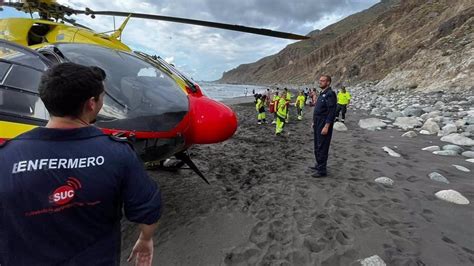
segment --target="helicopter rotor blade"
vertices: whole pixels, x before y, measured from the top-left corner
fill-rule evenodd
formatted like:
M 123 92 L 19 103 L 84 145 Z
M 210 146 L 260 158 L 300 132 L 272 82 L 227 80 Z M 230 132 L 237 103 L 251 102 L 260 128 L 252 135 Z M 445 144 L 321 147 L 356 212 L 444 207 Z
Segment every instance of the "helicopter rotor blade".
M 239 25 L 235 25 L 215 22 L 191 19 L 176 17 L 157 15 L 139 13 L 135 13 L 114 11 L 94 11 L 88 8 L 84 11 L 80 10 L 74 10 L 74 13 L 79 14 L 84 14 L 93 16 L 98 15 L 118 16 L 125 17 L 131 15 L 131 17 L 138 18 L 157 20 L 188 24 L 229 30 L 250 33 L 254 34 L 274 37 L 287 39 L 298 40 L 309 39 L 308 36 L 299 35 L 291 33 L 276 31 L 260 28 L 256 28 Z
M 236 31 L 286 39 L 299 40 L 309 39 L 311 37 L 296 34 L 260 28 L 249 27 L 240 25 L 235 25 L 223 23 L 199 20 L 176 17 L 157 15 L 140 13 L 136 13 L 113 11 L 95 11 L 88 8 L 84 10 L 77 10 L 58 4 L 47 4 L 39 2 L 29 1 L 26 4 L 22 2 L 12 2 L 0 1 L 0 6 L 5 6 L 14 8 L 26 12 L 31 11 L 30 7 L 33 11 L 37 11 L 52 15 L 57 18 L 66 19 L 65 17 L 74 14 L 82 14 L 89 15 L 93 18 L 97 15 L 102 15 L 128 17 L 130 14 L 131 17 L 172 22 L 188 24 Z M 78 26 L 83 26 L 78 24 Z
M 62 18 L 62 20 L 75 26 L 84 28 L 92 31 L 93 30 L 83 25 L 78 23 L 74 20 L 72 19 Z

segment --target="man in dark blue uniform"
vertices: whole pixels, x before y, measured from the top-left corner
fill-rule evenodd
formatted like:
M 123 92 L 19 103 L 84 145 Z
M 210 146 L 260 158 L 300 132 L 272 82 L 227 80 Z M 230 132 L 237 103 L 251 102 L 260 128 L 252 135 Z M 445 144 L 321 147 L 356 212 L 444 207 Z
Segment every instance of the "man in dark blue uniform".
M 153 253 L 153 235 L 160 217 L 161 203 L 160 191 L 156 183 L 148 177 L 141 162 L 128 143 L 105 135 L 98 129 L 90 125 L 95 119 L 103 104 L 105 72 L 99 68 L 83 66 L 71 63 L 55 65 L 44 73 L 39 88 L 40 96 L 49 112 L 51 117 L 46 127 L 38 127 L 11 140 L 0 148 L 0 265 L 120 265 L 121 232 L 120 220 L 123 212 L 128 220 L 139 224 L 140 235 L 132 251 L 130 258 L 145 265 L 151 265 Z
M 313 177 L 322 177 L 327 176 L 327 163 L 329 148 L 331 140 L 336 109 L 337 96 L 330 86 L 331 82 L 331 77 L 327 75 L 322 75 L 319 80 L 319 85 L 322 91 L 318 97 L 314 109 L 313 119 L 314 141 L 314 149 L 316 161 L 315 167 L 309 167 L 317 172 L 313 173 Z

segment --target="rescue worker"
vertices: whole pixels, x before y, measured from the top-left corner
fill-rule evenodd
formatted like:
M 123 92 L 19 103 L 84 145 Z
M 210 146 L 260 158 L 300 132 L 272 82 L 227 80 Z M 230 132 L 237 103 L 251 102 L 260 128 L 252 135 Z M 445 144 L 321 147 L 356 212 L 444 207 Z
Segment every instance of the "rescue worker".
M 276 111 L 280 97 L 279 98 L 279 93 L 280 92 L 276 91 L 271 102 L 270 107 L 270 112 L 274 114 L 274 120 L 273 118 L 272 124 L 275 124 L 277 119 L 277 109 Z
M 142 265 L 152 265 L 154 244 L 153 239 L 162 206 L 160 192 L 157 185 L 147 174 L 140 159 L 126 141 L 105 135 L 101 130 L 92 125 L 103 104 L 105 71 L 96 67 L 88 67 L 71 63 L 64 63 L 53 66 L 43 74 L 39 87 L 39 94 L 51 117 L 46 127 L 37 127 L 3 144 L 0 150 L 0 265 L 120 265 L 122 211 L 128 220 L 139 224 L 140 234 L 129 258 Z
M 310 91 L 311 100 L 310 98 L 310 106 L 315 106 L 315 105 L 317 101 L 317 90 L 318 89 L 314 88 Z
M 322 90 L 317 99 L 314 110 L 313 117 L 314 143 L 314 149 L 316 162 L 315 166 L 310 168 L 315 171 L 312 177 L 322 177 L 327 176 L 327 162 L 329 149 L 332 135 L 334 119 L 335 115 L 337 98 L 335 92 L 330 88 L 331 81 L 331 77 L 327 75 L 322 75 L 319 80 L 319 85 Z
M 288 106 L 291 101 L 292 95 L 290 91 L 285 87 L 284 90 L 284 94 L 287 96 L 285 97 L 288 104 L 287 104 Z M 285 122 L 288 123 L 289 123 L 289 117 L 290 119 L 289 110 L 287 110 L 287 113 Z
M 297 119 L 301 121 L 303 118 L 303 113 L 302 113 L 305 103 L 305 97 L 303 91 L 300 91 L 295 103 L 295 106 L 297 110 Z
M 345 123 L 345 117 L 347 110 L 347 106 L 350 104 L 351 96 L 349 92 L 347 92 L 345 86 L 342 86 L 341 91 L 338 92 L 337 97 L 337 102 L 336 113 L 335 117 L 337 122 L 339 119 L 339 115 L 342 110 L 342 117 L 341 122 Z
M 304 102 L 305 104 L 306 105 L 308 97 L 309 97 L 309 92 L 308 88 L 305 88 L 304 92 L 303 96 L 304 94 L 305 100 Z
M 277 103 L 276 114 L 276 135 L 281 135 L 282 132 L 286 123 L 286 119 L 288 111 L 288 107 L 289 103 L 287 100 L 286 94 L 287 93 L 283 92 Z
M 269 88 L 267 88 L 265 95 L 266 97 L 265 106 L 269 106 L 270 104 L 270 102 L 272 98 L 272 94 Z
M 256 104 L 256 108 L 258 115 L 257 114 L 258 124 L 261 125 L 262 123 L 266 123 L 265 105 L 266 101 L 266 95 L 258 95 Z

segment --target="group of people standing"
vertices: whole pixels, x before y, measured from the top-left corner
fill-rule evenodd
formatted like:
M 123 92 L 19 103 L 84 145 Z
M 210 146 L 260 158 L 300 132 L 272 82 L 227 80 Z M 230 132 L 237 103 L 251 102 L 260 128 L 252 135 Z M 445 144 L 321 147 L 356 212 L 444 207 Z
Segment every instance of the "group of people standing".
M 280 92 L 279 88 L 272 92 L 268 88 L 265 94 L 255 94 L 255 100 L 258 124 L 262 124 L 266 123 L 266 116 L 265 107 L 269 106 L 269 112 L 273 113 L 274 119 L 272 124 L 276 124 L 275 135 L 281 135 L 285 126 L 289 121 L 289 108 L 291 105 L 296 107 L 298 121 L 303 120 L 303 110 L 306 105 L 314 106 L 313 117 L 314 143 L 314 149 L 316 161 L 316 165 L 310 167 L 314 172 L 313 177 L 323 177 L 327 175 L 327 163 L 329 148 L 332 136 L 333 125 L 335 121 L 339 121 L 339 115 L 342 114 L 341 122 L 345 123 L 345 117 L 351 96 L 343 85 L 337 95 L 330 86 L 332 81 L 330 76 L 326 75 L 322 75 L 319 80 L 319 86 L 321 90 L 319 95 L 315 87 L 311 90 L 307 89 L 299 91 L 294 103 L 292 103 L 292 94 L 286 87 Z
M 278 87 L 272 91 L 268 88 L 264 94 L 254 94 L 257 114 L 257 123 L 260 125 L 266 123 L 266 107 L 268 107 L 268 111 L 273 114 L 273 119 L 272 124 L 276 124 L 275 134 L 278 135 L 282 133 L 285 126 L 289 121 L 289 106 L 295 106 L 297 115 L 297 120 L 300 121 L 303 119 L 303 110 L 306 105 L 315 106 L 318 98 L 318 93 L 316 88 L 310 89 L 307 88 L 298 92 L 298 95 L 294 103 L 292 103 L 293 94 L 285 87 L 282 92 Z M 341 122 L 345 123 L 345 115 L 347 111 L 347 106 L 350 102 L 351 96 L 343 85 L 337 95 L 337 102 L 335 114 L 335 121 L 339 121 L 339 114 L 342 114 Z
M 276 124 L 276 129 L 275 131 L 276 135 L 280 135 L 282 133 L 285 126 L 289 121 L 290 117 L 289 110 L 289 106 L 292 105 L 296 107 L 297 115 L 297 120 L 301 121 L 303 118 L 303 110 L 305 105 L 308 98 L 308 94 L 303 91 L 299 91 L 294 104 L 292 101 L 293 96 L 291 92 L 285 87 L 281 92 L 279 88 L 272 92 L 268 88 L 265 94 L 255 94 L 255 100 L 257 115 L 257 120 L 258 124 L 262 124 L 266 123 L 266 112 L 265 107 L 268 107 L 270 113 L 273 113 L 273 119 L 272 124 Z

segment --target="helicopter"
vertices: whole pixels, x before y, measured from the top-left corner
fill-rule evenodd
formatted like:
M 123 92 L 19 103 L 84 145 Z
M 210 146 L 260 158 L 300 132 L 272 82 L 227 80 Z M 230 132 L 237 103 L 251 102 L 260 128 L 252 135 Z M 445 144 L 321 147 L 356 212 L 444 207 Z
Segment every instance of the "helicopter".
M 72 62 L 84 65 L 101 67 L 106 73 L 104 105 L 97 118 L 95 125 L 107 134 L 126 139 L 132 143 L 136 152 L 145 163 L 159 162 L 159 166 L 164 167 L 165 159 L 175 156 L 178 162 L 170 168 L 178 169 L 186 164 L 200 176 L 205 182 L 209 183 L 191 159 L 188 149 L 193 145 L 219 143 L 229 138 L 235 133 L 238 124 L 236 114 L 227 106 L 205 96 L 196 82 L 160 57 L 133 50 L 121 41 L 121 36 L 130 18 L 136 18 L 158 20 L 218 28 L 287 39 L 300 40 L 309 37 L 296 34 L 222 23 L 141 13 L 111 11 L 77 10 L 60 4 L 53 0 L 25 0 L 23 1 L 0 1 L 0 6 L 10 7 L 26 13 L 38 13 L 40 18 L 12 18 L 0 19 L 0 142 L 11 139 L 35 127 L 46 125 L 49 115 L 39 96 L 37 89 L 42 73 L 54 65 L 65 62 Z M 121 26 L 110 34 L 98 33 L 68 17 L 74 15 L 87 15 L 93 17 L 100 15 L 127 17 Z

